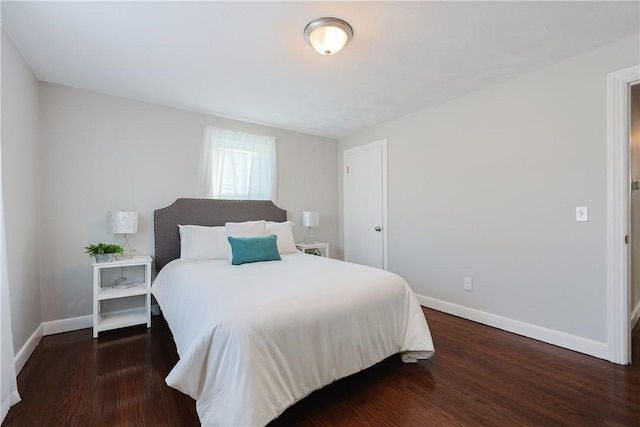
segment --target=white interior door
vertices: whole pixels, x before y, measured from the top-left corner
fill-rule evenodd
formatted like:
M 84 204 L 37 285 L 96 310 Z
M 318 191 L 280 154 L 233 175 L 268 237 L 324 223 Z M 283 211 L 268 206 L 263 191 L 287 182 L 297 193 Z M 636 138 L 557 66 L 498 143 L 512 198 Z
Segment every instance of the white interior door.
M 386 140 L 344 150 L 344 232 L 345 260 L 347 261 L 383 269 L 387 269 L 387 262 L 386 185 Z

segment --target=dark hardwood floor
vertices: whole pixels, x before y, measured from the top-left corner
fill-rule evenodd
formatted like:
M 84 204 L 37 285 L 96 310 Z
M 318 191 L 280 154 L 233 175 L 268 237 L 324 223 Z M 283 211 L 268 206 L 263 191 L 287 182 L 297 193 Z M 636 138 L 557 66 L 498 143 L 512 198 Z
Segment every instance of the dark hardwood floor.
M 406 365 L 394 356 L 367 370 L 337 382 L 313 393 L 290 408 L 269 426 L 274 427 L 297 425 L 330 426 L 465 426 L 484 425 L 515 426 L 519 425 L 640 426 L 640 362 L 630 366 L 620 366 L 424 308 L 436 345 L 436 356 L 415 365 Z M 44 337 L 18 377 L 18 385 L 23 401 L 11 408 L 2 426 L 199 426 L 194 400 L 166 386 L 163 380 L 178 358 L 168 327 L 161 317 L 154 317 L 151 330 L 140 327 L 106 333 L 96 340 L 92 339 L 90 329 Z M 640 360 L 640 324 L 633 332 L 633 352 Z

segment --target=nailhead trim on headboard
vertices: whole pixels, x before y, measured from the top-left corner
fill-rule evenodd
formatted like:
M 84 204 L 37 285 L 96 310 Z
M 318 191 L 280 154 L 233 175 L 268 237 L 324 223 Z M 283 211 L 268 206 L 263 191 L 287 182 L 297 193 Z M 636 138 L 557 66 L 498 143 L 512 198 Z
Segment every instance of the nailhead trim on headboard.
M 240 222 L 252 220 L 264 220 L 281 222 L 287 220 L 287 211 L 279 208 L 271 201 L 261 200 L 229 200 L 186 198 L 180 198 L 168 206 L 154 211 L 155 268 L 157 272 L 165 265 L 171 261 L 180 257 L 180 242 L 178 224 L 185 225 L 219 226 L 229 222 Z

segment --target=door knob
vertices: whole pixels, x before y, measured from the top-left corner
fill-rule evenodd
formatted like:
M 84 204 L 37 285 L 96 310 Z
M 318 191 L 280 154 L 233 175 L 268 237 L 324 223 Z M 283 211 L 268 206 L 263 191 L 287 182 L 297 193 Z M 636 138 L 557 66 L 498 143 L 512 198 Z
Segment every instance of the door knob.
M 375 231 L 379 232 L 381 231 L 381 227 L 380 226 L 376 226 L 375 229 Z

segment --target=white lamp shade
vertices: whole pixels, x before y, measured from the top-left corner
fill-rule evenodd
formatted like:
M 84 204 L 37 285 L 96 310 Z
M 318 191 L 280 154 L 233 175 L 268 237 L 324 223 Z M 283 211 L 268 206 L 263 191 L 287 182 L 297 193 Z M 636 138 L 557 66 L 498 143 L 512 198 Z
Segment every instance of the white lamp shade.
M 301 214 L 301 225 L 305 227 L 315 227 L 319 226 L 319 213 L 316 211 L 303 211 Z
M 109 213 L 109 228 L 112 233 L 117 234 L 132 234 L 137 233 L 138 229 L 138 212 L 132 211 L 114 211 Z

